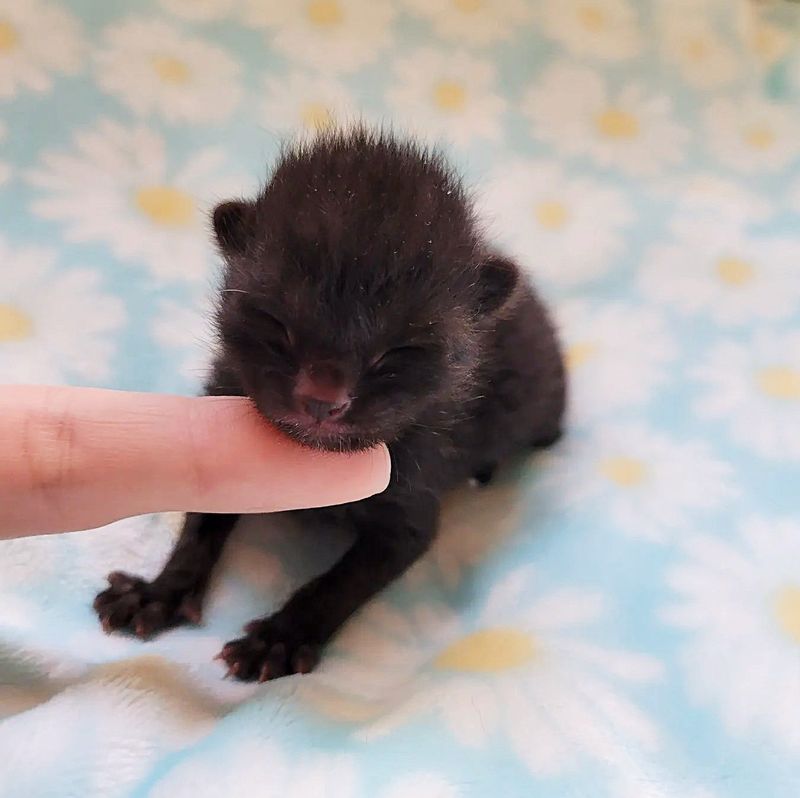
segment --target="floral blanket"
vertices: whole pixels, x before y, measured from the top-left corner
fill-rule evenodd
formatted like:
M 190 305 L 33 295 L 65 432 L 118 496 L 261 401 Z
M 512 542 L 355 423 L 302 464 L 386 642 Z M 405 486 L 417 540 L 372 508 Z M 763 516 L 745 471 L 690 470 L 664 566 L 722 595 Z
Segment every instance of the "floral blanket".
M 254 190 L 286 133 L 306 134 L 353 116 L 392 123 L 443 144 L 469 180 L 498 240 L 521 258 L 555 306 L 571 372 L 570 433 L 558 447 L 509 470 L 488 490 L 463 490 L 449 501 L 442 536 L 428 557 L 348 625 L 317 673 L 258 686 L 225 681 L 212 656 L 243 622 L 280 602 L 290 589 L 336 557 L 344 540 L 251 518 L 231 545 L 202 628 L 176 630 L 149 644 L 101 633 L 89 605 L 114 567 L 154 574 L 171 546 L 175 518 L 138 518 L 97 531 L 0 544 L 0 794 L 3 798 L 251 795 L 296 798 L 751 798 L 800 796 L 800 6 L 790 0 L 123 0 L 0 0 L 0 382 L 59 382 L 190 393 L 199 386 L 209 335 L 205 312 L 215 270 L 206 212 L 215 201 Z

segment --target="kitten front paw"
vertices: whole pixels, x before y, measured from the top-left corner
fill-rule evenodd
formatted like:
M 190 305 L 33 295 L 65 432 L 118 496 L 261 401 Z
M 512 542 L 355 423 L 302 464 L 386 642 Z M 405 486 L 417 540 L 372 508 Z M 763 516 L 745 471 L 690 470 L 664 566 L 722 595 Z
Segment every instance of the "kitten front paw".
M 160 632 L 184 623 L 200 623 L 201 611 L 199 603 L 192 595 L 180 594 L 124 572 L 113 572 L 108 575 L 109 588 L 99 593 L 92 604 L 106 633 L 117 630 L 131 632 L 140 638 L 147 639 Z
M 246 636 L 228 642 L 217 657 L 229 667 L 226 675 L 245 681 L 257 680 L 263 682 L 293 674 L 303 674 L 311 672 L 319 661 L 321 647 L 299 628 L 294 628 L 276 615 L 266 619 L 255 620 L 245 626 Z

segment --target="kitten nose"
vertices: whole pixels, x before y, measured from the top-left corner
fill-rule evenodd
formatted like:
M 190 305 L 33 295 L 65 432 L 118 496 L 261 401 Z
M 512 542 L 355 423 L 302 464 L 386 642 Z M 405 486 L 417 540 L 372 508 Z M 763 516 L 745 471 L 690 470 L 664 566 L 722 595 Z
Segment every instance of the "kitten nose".
M 310 375 L 307 371 L 303 370 L 299 375 L 295 388 L 295 397 L 298 405 L 307 415 L 319 422 L 340 417 L 348 410 L 351 404 L 351 399 L 347 387 L 339 382 Z
M 307 414 L 319 422 L 329 419 L 335 419 L 343 415 L 350 406 L 350 400 L 346 397 L 338 401 L 333 402 L 312 397 L 306 396 L 299 397 L 301 405 Z

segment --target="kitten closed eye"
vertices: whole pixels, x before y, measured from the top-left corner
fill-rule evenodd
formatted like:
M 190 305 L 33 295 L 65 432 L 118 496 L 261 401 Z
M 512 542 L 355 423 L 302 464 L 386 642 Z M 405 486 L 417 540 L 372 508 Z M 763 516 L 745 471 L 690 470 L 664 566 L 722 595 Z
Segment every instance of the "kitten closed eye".
M 260 315 L 263 322 L 270 327 L 274 336 L 274 340 L 286 346 L 287 349 L 293 347 L 293 338 L 291 332 L 287 326 L 271 314 L 262 311 Z
M 230 338 L 235 339 L 241 344 L 255 344 L 260 347 L 265 345 L 269 348 L 280 353 L 289 354 L 294 345 L 293 336 L 287 325 L 271 313 L 244 298 L 239 304 L 245 323 L 236 325 L 230 332 Z
M 370 365 L 367 374 L 373 376 L 384 376 L 395 373 L 399 369 L 416 361 L 427 354 L 427 350 L 420 346 L 408 345 L 393 348 L 387 351 L 373 361 Z

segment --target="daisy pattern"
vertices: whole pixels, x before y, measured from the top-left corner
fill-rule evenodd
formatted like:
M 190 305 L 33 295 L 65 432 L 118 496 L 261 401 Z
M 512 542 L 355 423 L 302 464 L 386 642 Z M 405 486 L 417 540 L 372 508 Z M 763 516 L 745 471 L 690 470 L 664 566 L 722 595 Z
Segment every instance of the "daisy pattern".
M 381 793 L 381 798 L 424 798 L 458 798 L 463 794 L 460 789 L 439 774 L 427 772 L 416 772 L 401 777 L 391 784 L 388 789 Z
M 240 100 L 241 90 L 238 82 L 239 64 L 222 49 L 198 38 L 186 36 L 173 26 L 156 19 L 128 19 L 107 29 L 104 36 L 104 46 L 95 56 L 95 75 L 98 85 L 105 91 L 116 96 L 137 114 L 158 113 L 169 122 L 208 123 L 226 120 Z
M 72 152 L 45 152 L 39 167 L 29 174 L 29 181 L 46 195 L 34 201 L 31 208 L 38 216 L 64 222 L 66 239 L 74 242 L 103 241 L 117 258 L 142 263 L 159 279 L 203 279 L 209 272 L 208 215 L 214 202 L 242 194 L 242 181 L 225 176 L 223 150 L 208 147 L 194 152 L 181 167 L 173 167 L 167 160 L 164 140 L 149 128 L 124 126 L 109 120 L 102 120 L 94 127 L 76 134 Z
M 661 614 L 666 622 L 686 630 L 687 638 L 681 659 L 692 695 L 698 703 L 717 709 L 726 732 L 738 738 L 768 738 L 772 747 L 800 755 L 800 601 L 800 525 L 797 518 L 752 517 L 742 522 L 737 532 L 722 539 L 699 535 L 685 542 L 682 561 L 668 572 L 667 582 L 676 595 Z
M 176 16 L 189 20 L 203 22 L 221 19 L 227 16 L 239 0 L 160 0 L 161 6 Z
M 652 310 L 621 302 L 594 305 L 584 299 L 572 299 L 559 304 L 556 309 L 556 319 L 569 373 L 571 395 L 569 409 L 574 421 L 581 422 L 645 404 L 668 379 L 670 366 L 677 354 L 676 345 L 662 317 Z
M 93 770 L 81 788 L 81 795 L 87 798 L 129 794 L 155 765 L 160 751 L 176 751 L 194 744 L 211 731 L 214 718 L 207 705 L 192 700 L 191 693 L 164 689 L 166 684 L 177 682 L 180 678 L 155 657 L 148 661 L 126 662 L 107 666 L 80 680 L 70 673 L 76 683 L 24 715 L 15 717 L 0 725 L 0 745 L 9 757 L 3 772 L 3 786 L 8 795 L 34 794 L 42 773 L 58 772 L 64 761 L 77 761 L 82 756 L 92 756 Z M 71 728 L 72 734 L 64 735 L 63 728 Z
M 511 38 L 516 32 L 519 26 L 530 20 L 532 15 L 530 5 L 523 0 L 403 0 L 410 11 L 428 19 L 439 37 L 457 40 L 461 44 L 483 46 Z
M 178 358 L 178 372 L 197 386 L 208 373 L 211 355 L 216 339 L 213 321 L 213 304 L 208 293 L 189 301 L 162 300 L 152 326 L 152 338 L 163 348 L 174 353 Z
M 763 457 L 775 460 L 800 460 L 800 332 L 784 332 L 758 331 L 747 344 L 723 342 L 713 347 L 691 374 L 705 389 L 695 404 L 696 413 L 703 419 L 727 422 L 729 436 L 737 443 Z
M 703 314 L 723 326 L 741 324 L 754 320 L 773 321 L 790 318 L 800 305 L 800 240 L 745 236 L 723 223 L 713 228 L 702 221 L 696 221 L 693 227 L 686 223 L 675 240 L 655 245 L 645 253 L 639 279 L 641 289 L 646 296 L 654 301 L 670 304 L 686 314 Z
M 451 589 L 457 588 L 467 573 L 476 568 L 496 549 L 519 530 L 523 496 L 516 480 L 498 474 L 487 487 L 465 486 L 448 495 L 443 504 L 439 531 L 430 550 L 407 574 L 407 578 L 416 586 L 444 585 Z
M 796 214 L 800 214 L 800 180 L 798 180 L 790 190 L 788 199 L 791 207 Z
M 662 50 L 667 61 L 676 66 L 687 83 L 699 89 L 712 89 L 729 83 L 738 73 L 737 53 L 717 34 L 709 19 L 703 15 L 689 9 L 684 13 L 675 13 L 674 9 L 668 7 L 663 15 L 661 26 L 663 33 Z
M 86 269 L 66 269 L 57 264 L 55 251 L 39 247 L 12 248 L 0 237 L 0 260 L 4 278 L 0 287 L 0 383 L 59 383 L 71 380 L 103 382 L 110 378 L 111 362 L 115 349 L 114 335 L 126 320 L 121 300 L 102 292 L 99 273 Z
M 0 545 L 0 595 L 5 607 L 5 601 L 13 601 L 15 592 L 26 586 L 35 586 L 39 588 L 41 583 L 51 582 L 57 578 L 56 573 L 58 560 L 52 546 L 48 546 L 45 540 L 40 537 L 5 539 Z M 4 611 L 0 623 L 8 625 L 13 614 Z M 0 342 L 0 352 L 3 346 Z
M 682 176 L 672 179 L 665 178 L 659 181 L 656 192 L 676 205 L 676 213 L 670 224 L 670 230 L 678 235 L 691 234 L 697 230 L 700 216 L 709 227 L 724 225 L 739 227 L 766 221 L 774 211 L 773 203 L 763 196 L 744 187 L 738 182 L 709 173 L 697 172 L 688 176 Z
M 264 84 L 263 123 L 268 129 L 283 132 L 298 132 L 302 135 L 314 135 L 334 126 L 339 127 L 345 126 L 356 117 L 355 104 L 352 95 L 342 82 L 327 75 L 293 73 L 286 76 L 267 77 Z
M 252 792 L 264 798 L 283 798 L 288 795 L 300 798 L 357 798 L 358 773 L 353 756 L 338 754 L 312 754 L 292 750 L 291 756 L 274 740 L 254 733 L 252 738 L 235 740 L 235 744 L 229 744 L 216 749 L 213 758 L 194 756 L 184 759 L 160 779 L 149 794 L 154 798 L 195 798 L 199 795 L 220 795 Z
M 265 798 L 367 798 L 354 757 L 340 754 L 311 754 L 283 749 L 275 740 L 267 740 L 257 735 L 255 740 L 238 741 L 222 750 L 224 774 L 201 757 L 191 756 L 160 779 L 151 793 L 153 797 L 195 798 L 206 795 L 219 795 L 225 790 L 252 789 Z M 413 771 L 394 779 L 381 779 L 384 785 L 377 794 L 369 793 L 377 798 L 460 798 L 462 791 L 436 772 Z
M 704 443 L 694 440 L 676 441 L 673 435 L 663 435 L 637 423 L 609 425 L 566 439 L 563 445 L 550 453 L 548 466 L 543 476 L 544 489 L 566 510 L 577 509 L 594 517 L 605 515 L 618 530 L 629 536 L 655 542 L 666 542 L 677 532 L 684 532 L 699 515 L 714 509 L 736 493 L 733 483 L 733 471 L 729 465 L 715 457 Z
M 545 0 L 541 12 L 541 23 L 545 34 L 558 42 L 573 55 L 594 57 L 608 61 L 624 60 L 638 54 L 642 45 L 636 10 L 629 0 Z
M 383 709 L 381 717 L 362 726 L 357 735 L 372 741 L 419 717 L 437 716 L 457 743 L 477 750 L 501 736 L 532 774 L 542 775 L 561 774 L 592 758 L 613 767 L 627 747 L 655 748 L 660 738 L 655 727 L 625 694 L 626 686 L 651 683 L 661 675 L 660 663 L 647 656 L 600 646 L 583 637 L 607 612 L 602 595 L 567 585 L 540 596 L 530 596 L 530 587 L 539 581 L 528 567 L 511 572 L 495 585 L 474 622 L 460 617 L 444 606 L 429 602 L 404 615 L 384 603 L 373 604 L 344 632 L 338 643 L 338 653 L 322 664 L 316 689 L 322 681 L 332 690 L 351 694 L 355 702 L 378 703 Z
M 563 62 L 554 64 L 545 71 L 539 82 L 528 91 L 523 102 L 523 110 L 531 121 L 534 134 L 552 145 L 558 150 L 571 155 L 588 155 L 603 166 L 614 166 L 623 171 L 638 175 L 654 175 L 683 160 L 689 133 L 670 119 L 671 104 L 667 96 L 649 96 L 640 84 L 630 84 L 615 92 L 610 91 L 599 74 L 588 68 Z
M 399 60 L 395 66 L 395 84 L 386 93 L 387 102 L 402 123 L 429 136 L 442 137 L 457 145 L 465 145 L 476 139 L 498 140 L 501 134 L 500 117 L 507 105 L 505 100 L 494 91 L 495 69 L 491 62 L 473 56 L 463 51 L 447 53 L 423 48 Z
M 746 97 L 734 100 L 723 98 L 713 99 L 705 112 L 705 122 L 709 152 L 723 164 L 735 170 L 748 174 L 781 169 L 800 154 L 800 123 L 793 107 L 776 103 L 757 97 Z
M 794 39 L 791 29 L 786 26 L 782 26 L 771 23 L 756 3 L 741 7 L 738 19 L 739 36 L 746 44 L 750 52 L 757 57 L 762 65 L 770 67 L 777 63 L 792 47 Z
M 62 8 L 36 0 L 0 0 L 0 98 L 10 98 L 16 96 L 22 89 L 43 92 L 51 89 L 54 75 L 60 73 L 75 74 L 81 65 L 83 54 L 82 32 L 75 18 Z
M 391 23 L 396 13 L 393 3 L 388 0 L 299 0 L 295 2 L 265 2 L 261 0 L 247 0 L 246 18 L 251 24 L 268 27 L 270 39 L 275 48 L 290 58 L 327 71 L 351 72 L 373 61 L 391 41 Z
M 9 181 L 11 174 L 11 170 L 9 165 L 1 160 L 0 161 L 0 186 Z M 6 129 L 2 122 L 0 122 L 0 141 L 1 143 L 6 136 Z
M 604 274 L 623 249 L 625 230 L 633 220 L 633 213 L 623 194 L 616 188 L 598 183 L 588 178 L 569 178 L 558 165 L 548 161 L 518 160 L 501 167 L 489 181 L 482 195 L 482 217 L 494 221 L 494 230 L 503 242 L 537 276 L 565 285 L 576 284 Z
M 101 530 L 94 530 L 64 540 L 63 552 L 75 566 L 69 577 L 69 589 L 75 593 L 83 593 L 96 589 L 109 572 L 119 569 L 121 561 L 131 573 L 140 574 L 147 578 L 154 578 L 168 558 L 175 543 L 182 525 L 183 514 L 157 514 L 120 520 L 108 525 Z M 123 639 L 108 637 L 110 641 Z

